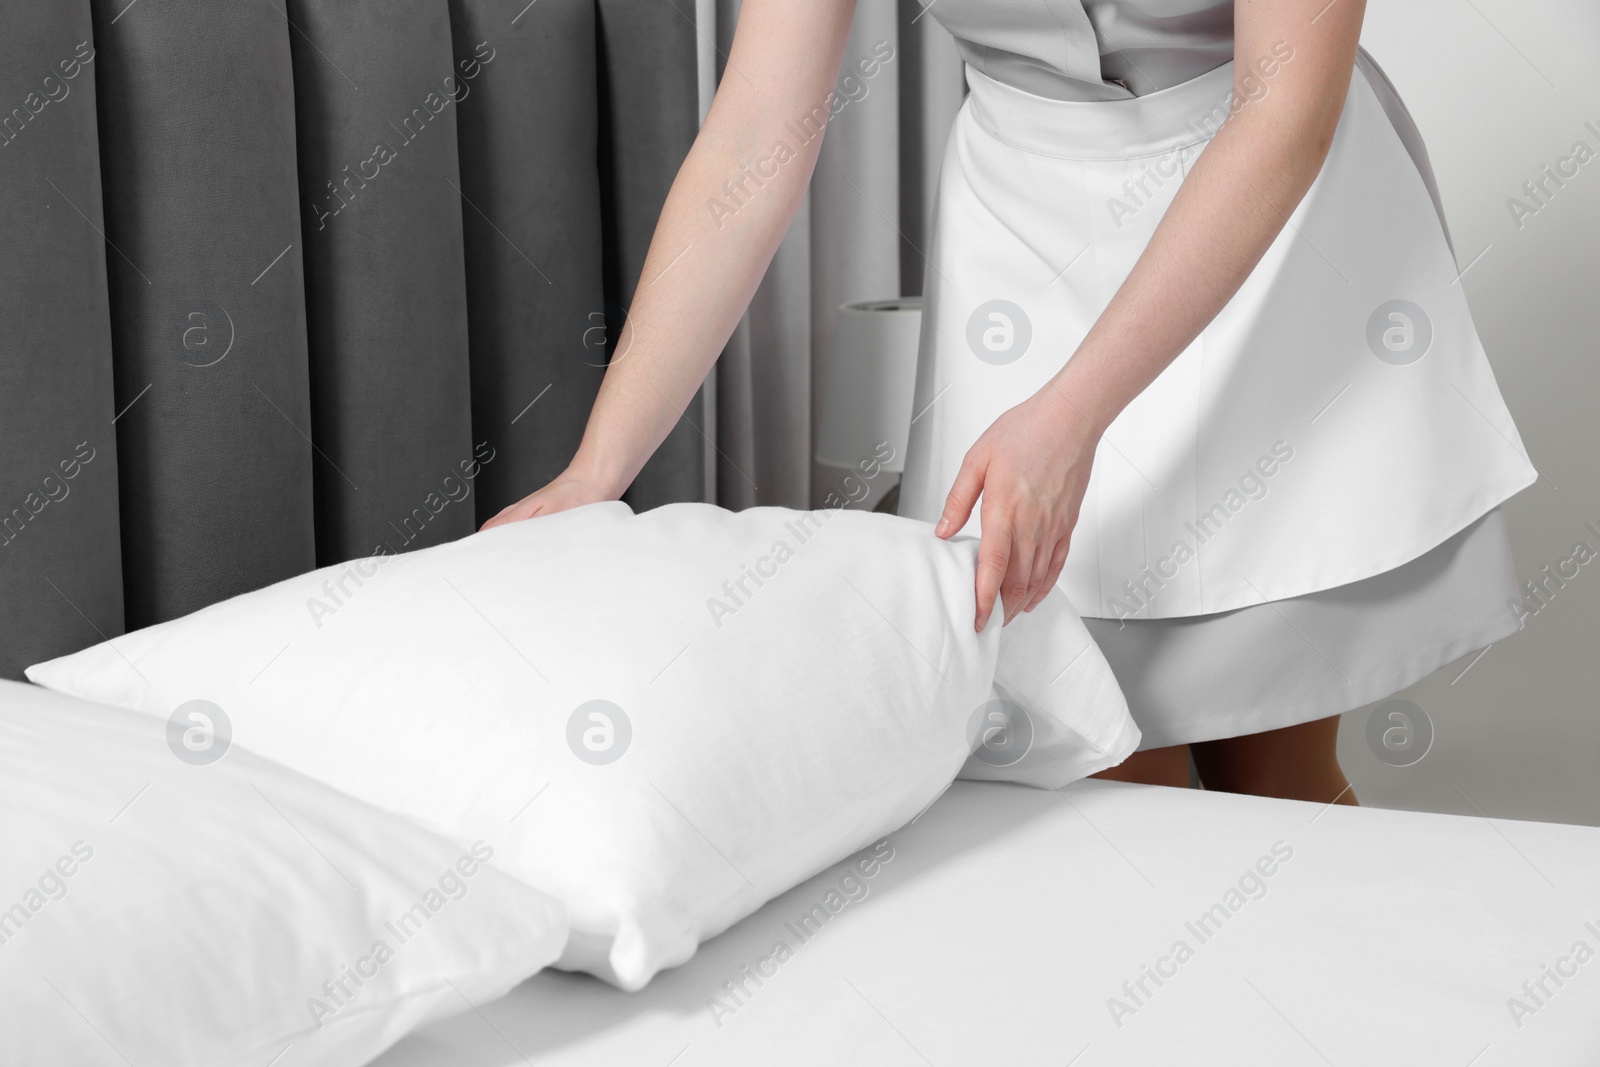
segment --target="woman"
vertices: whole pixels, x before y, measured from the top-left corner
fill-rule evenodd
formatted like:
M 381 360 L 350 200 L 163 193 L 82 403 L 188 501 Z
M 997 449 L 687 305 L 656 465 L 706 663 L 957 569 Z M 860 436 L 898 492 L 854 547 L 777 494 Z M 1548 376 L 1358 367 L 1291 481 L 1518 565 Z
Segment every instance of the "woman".
M 1190 757 L 1207 788 L 1353 804 L 1334 751 L 1339 714 L 1399 690 L 1448 662 L 1516 630 L 1516 585 L 1499 504 L 1535 478 L 1471 325 L 1419 137 L 1384 75 L 1358 47 L 1364 0 L 1106 0 L 938 0 L 926 9 L 957 36 L 971 89 L 950 137 L 935 207 L 913 425 L 900 512 L 936 523 L 937 536 L 981 531 L 975 625 L 982 630 L 998 602 L 1008 623 L 1059 583 L 1082 613 L 1128 695 L 1144 748 L 1107 777 L 1186 786 Z M 745 0 L 722 87 L 666 201 L 630 315 L 629 357 L 610 366 L 577 454 L 563 475 L 494 518 L 487 526 L 619 496 L 676 421 L 734 328 L 800 203 L 821 139 L 799 146 L 733 219 L 708 219 L 703 206 L 744 163 L 785 138 L 783 126 L 824 101 L 840 66 L 854 3 Z

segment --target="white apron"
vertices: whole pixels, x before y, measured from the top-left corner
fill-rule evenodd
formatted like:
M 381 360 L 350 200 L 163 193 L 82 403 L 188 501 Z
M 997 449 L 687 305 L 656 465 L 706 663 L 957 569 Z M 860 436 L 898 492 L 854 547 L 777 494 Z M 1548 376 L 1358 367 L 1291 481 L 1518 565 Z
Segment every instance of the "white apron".
M 1393 569 L 1442 543 L 1537 478 L 1478 341 L 1452 255 L 1425 183 L 1369 83 L 1382 75 L 1362 52 L 1327 161 L 1307 195 L 1239 292 L 1200 336 L 1106 429 L 1059 584 L 1083 615 L 1158 620 L 1213 613 L 1343 585 Z M 1183 178 L 1229 108 L 1232 63 L 1180 85 L 1123 101 L 1059 101 L 1032 95 L 966 68 L 971 92 L 955 122 L 941 172 L 927 282 L 913 422 L 901 495 L 901 514 L 935 521 L 967 449 L 997 417 L 1041 388 L 1074 350 L 1134 264 Z M 976 511 L 964 532 L 980 531 Z

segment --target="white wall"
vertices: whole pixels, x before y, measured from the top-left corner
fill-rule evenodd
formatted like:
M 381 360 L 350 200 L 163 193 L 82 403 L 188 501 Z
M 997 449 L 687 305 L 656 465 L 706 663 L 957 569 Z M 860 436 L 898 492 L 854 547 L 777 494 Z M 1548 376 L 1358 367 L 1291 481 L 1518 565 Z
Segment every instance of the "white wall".
M 1545 477 L 1507 505 L 1519 577 L 1527 580 L 1571 557 L 1579 541 L 1600 554 L 1600 288 L 1600 5 L 1593 0 L 1370 0 L 1363 42 L 1396 83 L 1427 141 L 1461 266 L 1480 256 L 1463 279 L 1485 347 L 1532 459 Z M 1600 825 L 1600 557 L 1550 597 L 1519 634 L 1495 645 L 1472 666 L 1464 659 L 1400 695 L 1424 708 L 1435 728 L 1433 749 L 1412 767 L 1392 767 L 1374 757 L 1364 738 L 1369 709 L 1345 716 L 1339 754 L 1361 801 L 1370 805 Z M 1581 140 L 1598 154 L 1519 227 L 1506 203 L 1548 163 L 1553 166 Z

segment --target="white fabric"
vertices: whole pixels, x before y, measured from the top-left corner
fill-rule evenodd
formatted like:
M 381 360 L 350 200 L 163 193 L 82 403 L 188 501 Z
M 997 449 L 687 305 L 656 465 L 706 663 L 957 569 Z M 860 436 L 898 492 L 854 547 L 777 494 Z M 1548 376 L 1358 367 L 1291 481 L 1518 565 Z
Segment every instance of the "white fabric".
M 555 959 L 566 937 L 565 921 L 557 903 L 497 870 L 501 855 L 487 842 L 451 842 L 234 747 L 210 764 L 185 763 L 169 746 L 167 724 L 131 711 L 100 706 L 14 682 L 0 682 L 0 1062 L 11 1067 L 224 1067 L 357 1067 L 418 1025 L 495 997 Z
M 1132 718 L 1123 692 L 1104 654 L 1059 588 L 1052 590 L 1033 612 L 1023 614 L 1003 629 L 992 700 L 970 726 L 968 738 L 974 749 L 958 776 L 965 779 L 1013 782 L 1043 788 L 1058 788 L 1117 763 L 1141 745 L 1140 729 Z
M 227 709 L 237 742 L 375 804 L 496 845 L 504 865 L 568 906 L 573 934 L 560 966 L 587 969 L 631 990 L 692 955 L 696 945 L 818 869 L 912 818 L 950 783 L 969 753 L 968 727 L 990 696 L 1001 632 L 973 632 L 975 542 L 939 542 L 926 525 L 885 515 L 755 509 L 735 514 L 701 504 L 676 504 L 634 516 L 623 503 L 604 503 L 494 529 L 440 547 L 315 571 L 28 670 L 37 683 L 166 716 L 181 702 L 201 696 Z M 1069 674 L 1041 716 L 1088 732 L 1067 754 L 1074 775 L 1118 763 L 1138 740 L 1105 662 Z
M 1496 508 L 1439 546 L 1393 570 L 1348 585 L 1214 615 L 1170 619 L 1082 620 L 1116 675 L 1146 749 L 1259 733 L 1341 714 L 1399 692 L 1450 663 L 1518 632 L 1524 614 L 1502 509 Z
M 1600 1058 L 1600 828 L 1319 805 L 1196 791 L 1084 781 L 1056 793 L 960 782 L 916 822 L 879 846 L 804 883 L 703 948 L 693 962 L 632 996 L 546 971 L 485 1010 L 505 1039 L 474 1017 L 446 1021 L 401 1044 L 373 1067 L 630 1067 L 645 1064 L 745 1067 L 988 1065 L 1039 1067 L 1125 1065 L 1522 1065 L 1592 1067 Z M 1203 944 L 1188 928 L 1216 904 L 1227 910 Z M 821 930 L 797 937 L 794 924 L 823 907 Z M 1183 939 L 1193 955 L 1175 967 L 1171 949 Z M 1141 981 L 1147 993 L 1134 1005 L 1122 984 Z M 1523 984 L 1542 981 L 1546 992 L 1534 1006 Z M 1567 970 L 1559 986 L 1541 973 L 1543 965 Z M 779 940 L 791 947 L 790 958 L 770 963 Z M 1573 946 L 1587 943 L 1588 961 L 1574 965 Z M 1513 996 L 1536 1009 L 1512 1018 Z M 1113 1018 L 1113 996 L 1136 1010 Z M 1146 966 L 1173 972 L 1157 986 Z
M 1251 276 L 1201 336 L 1111 424 L 1101 445 L 1060 584 L 1083 615 L 1107 618 L 1135 614 L 1142 592 L 1160 590 L 1148 618 L 1202 615 L 1342 585 L 1394 568 L 1440 543 L 1536 479 L 1482 350 L 1427 188 L 1369 83 L 1365 58 L 1357 69 L 1325 168 Z M 1230 98 L 1232 63 L 1179 86 L 1128 100 L 1093 103 L 1046 100 L 967 70 L 972 91 L 957 120 L 942 173 L 914 411 L 924 412 L 913 427 L 900 511 L 917 518 L 937 517 L 966 450 L 995 418 L 1042 387 L 1068 357 L 1126 276 Z M 1384 346 L 1385 306 L 1398 299 L 1423 309 L 1433 335 L 1424 355 L 1406 364 Z M 980 356 L 968 336 L 1001 345 L 1010 329 L 1013 348 Z

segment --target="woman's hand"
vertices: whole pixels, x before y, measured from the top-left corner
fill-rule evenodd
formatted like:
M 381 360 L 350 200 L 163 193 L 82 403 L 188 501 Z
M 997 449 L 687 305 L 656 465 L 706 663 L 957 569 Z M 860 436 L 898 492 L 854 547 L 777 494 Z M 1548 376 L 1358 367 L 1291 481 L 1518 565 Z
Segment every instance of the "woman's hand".
M 551 514 L 592 503 L 618 499 L 621 493 L 600 480 L 577 472 L 571 467 L 542 488 L 504 509 L 481 526 L 485 530 L 493 527 L 542 515 Z
M 1331 5 L 1322 0 L 1282 0 L 1278 3 L 1235 5 L 1235 101 L 1249 101 L 1231 111 L 1191 168 L 1134 266 L 1056 378 L 1032 398 L 1002 415 L 968 452 L 935 532 L 949 538 L 965 524 L 982 493 L 982 534 L 977 586 L 977 629 L 982 630 L 1001 591 L 1007 622 L 1036 605 L 1053 585 L 1063 565 L 1100 432 L 1190 344 L 1232 298 L 1280 232 L 1321 169 L 1333 139 L 1352 76 L 1366 0 Z M 1288 41 L 1294 61 L 1282 65 L 1267 93 L 1254 73 Z
M 1234 100 L 1239 101 L 1194 163 L 1131 271 L 1054 381 L 995 422 L 966 455 L 936 532 L 947 538 L 964 526 L 981 492 L 983 535 L 977 579 L 977 627 L 982 629 L 1002 588 L 1007 622 L 1042 599 L 1059 575 L 1087 481 L 1100 427 L 1105 427 L 1191 343 L 1235 294 L 1281 231 L 1320 171 L 1334 136 L 1351 80 L 1366 0 L 1331 5 L 1324 0 L 1282 0 L 1272 4 L 1235 4 Z M 1254 73 L 1286 43 L 1292 43 L 1293 62 L 1282 64 L 1267 93 Z
M 966 524 L 981 494 L 981 537 L 976 585 L 976 629 L 982 632 L 1000 594 L 1007 624 L 1022 611 L 1031 611 L 1052 589 L 1062 569 L 1092 467 L 1100 433 L 1053 382 L 1030 399 L 1002 414 L 967 452 L 934 533 L 943 539 L 954 535 Z

